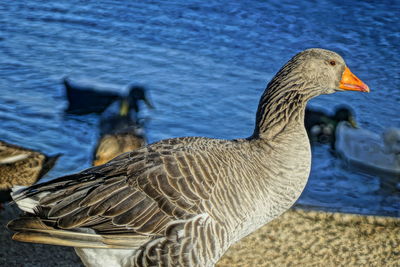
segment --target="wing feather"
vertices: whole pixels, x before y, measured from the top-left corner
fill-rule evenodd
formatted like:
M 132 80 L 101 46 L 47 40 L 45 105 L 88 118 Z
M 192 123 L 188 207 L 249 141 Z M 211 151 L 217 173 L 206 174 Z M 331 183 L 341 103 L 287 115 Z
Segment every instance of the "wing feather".
M 93 205 L 92 205 L 88 211 L 88 216 L 104 215 L 105 212 L 110 209 L 117 205 L 119 203 L 124 199 L 132 194 L 132 191 L 130 187 L 126 185 L 121 187 L 117 190 L 113 191 L 109 198 L 104 198 L 100 201 L 97 202 Z M 82 204 L 81 202 L 81 206 L 87 206 Z
M 77 227 L 78 226 L 82 225 L 89 220 L 89 217 L 87 216 L 89 208 L 90 207 L 86 207 L 86 208 L 78 210 L 68 216 L 61 217 L 58 221 L 58 226 L 63 229 L 72 229 Z
M 114 193 L 117 193 L 120 189 L 125 183 L 125 181 L 122 177 L 122 179 L 114 180 L 113 182 L 105 183 L 99 186 L 90 192 L 80 204 L 82 206 L 90 206 L 95 204 L 101 201 L 103 199 L 102 198 L 98 196 L 105 196 L 110 195 Z
M 112 217 L 112 221 L 115 225 L 120 226 L 125 226 L 129 224 L 130 222 L 134 221 L 137 216 L 146 208 L 153 203 L 150 198 L 143 198 L 143 199 L 133 206 L 131 204 L 131 208 L 127 211 L 113 218 Z
M 103 216 L 112 218 L 124 213 L 130 209 L 134 206 L 145 197 L 141 192 L 137 191 L 132 193 L 131 193 L 119 202 L 109 209 L 102 214 Z
M 63 236 L 66 232 L 89 228 L 95 231 L 96 235 L 101 236 L 101 245 L 98 240 L 91 241 L 94 247 L 103 246 L 124 246 L 130 243 L 129 238 L 137 237 L 141 240 L 149 240 L 143 236 L 153 237 L 163 235 L 167 235 L 166 230 L 168 225 L 179 220 L 184 220 L 204 212 L 202 202 L 209 199 L 216 182 L 210 172 L 213 168 L 219 164 L 208 160 L 204 148 L 198 150 L 187 147 L 183 150 L 183 145 L 176 140 L 166 140 L 117 157 L 107 164 L 91 168 L 79 173 L 34 186 L 29 188 L 16 198 L 36 197 L 39 201 L 39 206 L 35 215 L 45 225 L 55 231 L 63 231 L 60 235 L 46 233 L 43 237 L 39 237 L 38 231 L 33 229 L 23 229 L 9 225 L 10 229 L 17 231 L 19 240 L 46 240 L 52 244 L 61 242 L 60 237 L 64 237 L 68 240 L 73 240 L 68 236 Z M 77 244 L 79 240 L 63 242 Z M 35 237 L 27 237 L 35 231 Z M 122 238 L 121 234 L 129 237 Z M 113 239 L 112 235 L 119 235 Z M 187 139 L 192 141 L 196 139 Z
M 78 191 L 68 196 L 67 196 L 58 203 L 58 205 L 52 207 L 48 213 L 47 216 L 49 218 L 58 218 L 58 217 L 67 215 L 80 208 L 79 204 L 81 200 L 85 197 L 85 193 L 86 194 L 88 189 L 80 191 Z

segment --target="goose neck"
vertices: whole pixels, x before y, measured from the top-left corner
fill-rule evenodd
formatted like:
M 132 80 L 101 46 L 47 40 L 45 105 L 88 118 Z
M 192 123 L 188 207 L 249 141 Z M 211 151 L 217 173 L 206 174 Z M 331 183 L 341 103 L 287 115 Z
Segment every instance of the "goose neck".
M 289 82 L 276 83 L 270 82 L 259 103 L 256 118 L 256 123 L 254 132 L 252 138 L 265 138 L 270 139 L 285 132 L 286 131 L 304 129 L 304 117 L 306 105 L 309 99 L 319 94 L 318 93 L 318 89 L 308 85 L 304 82 Z

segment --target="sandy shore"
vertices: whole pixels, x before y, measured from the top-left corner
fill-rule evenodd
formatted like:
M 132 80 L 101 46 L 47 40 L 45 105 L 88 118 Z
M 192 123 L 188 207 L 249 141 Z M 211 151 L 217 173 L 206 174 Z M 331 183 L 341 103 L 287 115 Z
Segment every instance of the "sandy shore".
M 233 246 L 219 262 L 216 267 L 271 266 L 380 266 L 400 266 L 400 218 L 390 218 L 298 210 L 291 210 Z M 0 212 L 0 224 L 2 229 L 0 237 L 0 266 L 83 266 L 72 248 L 46 245 L 19 243 L 11 240 L 11 234 L 5 227 L 6 223 L 17 216 L 18 212 L 14 206 L 6 206 L 5 210 Z
M 261 266 L 321 266 L 326 267 L 347 266 L 359 266 L 377 267 L 400 266 L 400 218 L 379 217 L 348 214 L 298 210 L 292 209 L 259 230 L 243 239 L 230 248 L 217 265 L 217 267 Z

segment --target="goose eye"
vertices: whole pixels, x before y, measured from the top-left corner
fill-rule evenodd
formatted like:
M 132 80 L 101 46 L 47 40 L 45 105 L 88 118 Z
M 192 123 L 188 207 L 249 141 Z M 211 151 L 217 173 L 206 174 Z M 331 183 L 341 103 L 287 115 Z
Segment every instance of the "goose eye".
M 332 60 L 330 60 L 329 63 L 330 65 L 335 66 L 336 65 L 336 61 Z

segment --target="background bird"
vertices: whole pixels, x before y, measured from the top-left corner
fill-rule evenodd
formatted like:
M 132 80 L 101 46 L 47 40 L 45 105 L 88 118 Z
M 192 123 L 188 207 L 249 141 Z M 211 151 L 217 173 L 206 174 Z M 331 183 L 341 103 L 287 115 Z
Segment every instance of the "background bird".
M 104 111 L 109 105 L 121 97 L 120 94 L 114 91 L 100 89 L 95 86 L 91 86 L 86 84 L 82 85 L 72 81 L 67 77 L 63 77 L 63 84 L 65 88 L 66 95 L 68 102 L 68 106 L 66 110 L 67 113 L 77 114 L 100 113 Z
M 115 88 L 100 87 L 95 85 L 85 84 L 81 84 L 71 81 L 68 77 L 64 77 L 63 82 L 68 102 L 68 106 L 66 110 L 67 113 L 78 114 L 80 115 L 92 113 L 96 113 L 100 114 L 106 110 L 111 104 L 118 100 L 128 99 L 131 108 L 138 112 L 138 101 L 142 101 L 151 108 L 152 105 L 147 96 L 144 88 L 137 85 L 131 85 L 128 87 L 127 94 L 122 94 L 115 91 Z
M 8 227 L 17 232 L 13 238 L 20 241 L 74 246 L 86 266 L 213 266 L 231 245 L 281 214 L 295 203 L 307 182 L 311 161 L 311 151 L 304 125 L 304 113 L 308 100 L 321 94 L 329 94 L 341 90 L 369 91 L 368 87 L 350 72 L 342 58 L 336 53 L 321 49 L 310 49 L 297 54 L 276 74 L 261 97 L 256 116 L 256 125 L 252 135 L 244 139 L 225 140 L 197 137 L 188 137 L 163 140 L 135 151 L 123 154 L 106 164 L 16 192 L 14 196 L 17 203 L 29 215 L 10 222 Z
M 145 95 L 143 88 L 137 87 L 130 91 L 136 96 L 129 96 L 119 101 L 119 111 L 109 110 L 107 115 L 107 110 L 102 115 L 100 121 L 100 132 L 101 136 L 95 149 L 94 156 L 93 165 L 96 166 L 103 164 L 123 153 L 135 150 L 143 146 L 147 143 L 146 140 L 143 122 L 142 123 L 138 117 L 139 107 L 138 100 Z M 152 106 L 149 101 L 149 105 Z
M 385 178 L 385 182 L 392 180 L 398 183 L 400 180 L 400 129 L 396 128 L 387 128 L 383 133 L 379 134 L 363 128 L 354 128 L 348 123 L 342 122 L 337 126 L 336 137 L 336 153 L 343 159 L 345 163 L 363 172 L 376 175 L 380 175 Z
M 48 156 L 40 152 L 0 141 L 0 204 L 11 200 L 10 193 L 12 187 L 16 185 L 27 186 L 34 184 L 52 168 L 61 154 L 59 154 L 52 156 Z
M 352 127 L 356 128 L 357 126 L 355 119 L 354 111 L 349 106 L 345 105 L 335 106 L 335 110 L 333 115 L 327 113 L 321 110 L 310 108 L 306 108 L 305 117 L 305 126 L 311 143 L 331 144 L 330 145 L 333 150 L 335 147 L 335 140 L 336 142 L 335 134 L 337 126 L 340 122 L 345 121 L 349 123 Z

